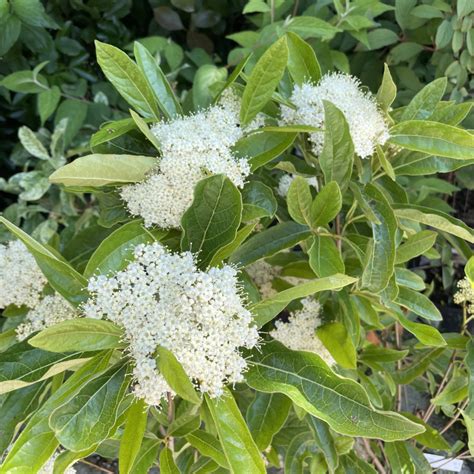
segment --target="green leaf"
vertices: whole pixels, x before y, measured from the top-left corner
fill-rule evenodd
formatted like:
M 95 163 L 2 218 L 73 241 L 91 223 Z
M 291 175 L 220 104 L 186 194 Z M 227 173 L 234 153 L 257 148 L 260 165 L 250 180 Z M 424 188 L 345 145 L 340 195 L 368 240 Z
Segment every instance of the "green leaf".
M 27 70 L 23 71 L 18 71 L 8 75 L 0 81 L 0 85 L 11 91 L 27 94 L 34 93 L 39 93 L 49 89 L 46 78 L 40 74 L 35 75 L 32 71 Z
M 179 362 L 173 354 L 172 352 L 161 346 L 157 347 L 157 366 L 171 388 L 180 396 L 184 399 L 194 404 L 201 404 L 201 399 L 197 394 L 191 381 Z
M 50 158 L 49 153 L 41 142 L 32 130 L 25 126 L 21 126 L 18 131 L 18 137 L 22 145 L 28 153 L 37 158 L 44 160 L 49 160 Z
M 385 443 L 385 451 L 389 461 L 391 468 L 393 472 L 408 474 L 416 474 L 416 471 L 410 455 L 408 451 L 405 443 L 401 442 L 395 442 L 391 443 Z
M 153 157 L 132 155 L 92 154 L 78 158 L 54 172 L 50 177 L 50 182 L 67 186 L 78 186 L 97 187 L 133 183 L 144 180 L 146 176 L 157 164 L 157 159 Z
M 288 61 L 288 69 L 295 83 L 299 85 L 305 82 L 310 82 L 317 83 L 321 77 L 321 69 L 316 57 L 316 54 L 311 46 L 297 35 L 290 32 L 287 35 L 287 44 L 289 52 Z
M 270 446 L 274 435 L 279 432 L 285 423 L 292 405 L 291 400 L 284 395 L 277 393 L 272 393 L 256 392 L 255 397 L 247 409 L 246 418 L 247 424 L 255 442 L 259 450 L 264 451 Z
M 465 266 L 464 271 L 465 274 L 473 287 L 474 287 L 474 256 L 468 260 L 468 261 Z
M 416 441 L 425 446 L 431 449 L 440 450 L 446 451 L 450 449 L 450 445 L 436 429 L 432 427 L 421 419 L 414 415 L 410 413 L 403 412 L 402 414 L 411 420 L 421 425 L 425 428 L 425 432 L 420 434 L 415 437 Z
M 311 206 L 311 221 L 312 227 L 326 226 L 330 222 L 337 217 L 342 207 L 342 196 L 340 188 L 336 181 L 330 181 L 323 187 L 317 195 Z
M 77 306 L 84 302 L 87 298 L 87 294 L 85 290 L 87 286 L 87 280 L 66 262 L 60 259 L 46 247 L 37 242 L 27 234 L 0 215 L 0 223 L 3 223 L 8 229 L 12 233 L 23 242 L 34 257 L 38 265 L 52 287 L 73 305 Z
M 439 230 L 456 236 L 469 242 L 474 243 L 474 230 L 469 227 L 459 220 L 454 218 L 449 215 L 435 209 L 413 205 L 397 204 L 393 206 L 395 214 L 399 219 L 404 219 L 416 222 L 433 227 Z
M 226 389 L 224 395 L 217 399 L 210 399 L 207 395 L 205 398 L 218 433 L 219 439 L 228 462 L 231 471 L 236 473 L 261 474 L 265 474 L 266 470 L 260 453 L 253 439 L 234 399 L 230 391 Z
M 340 29 L 334 26 L 328 22 L 314 16 L 305 15 L 303 16 L 297 16 L 286 20 L 283 30 L 295 33 L 304 39 L 309 38 L 319 38 L 322 40 L 330 41 Z
M 307 352 L 299 352 L 291 351 L 278 342 L 274 341 L 261 347 L 253 356 L 250 363 L 250 368 L 246 375 L 247 384 L 257 390 L 271 393 L 278 392 L 287 395 L 295 404 L 314 416 L 328 423 L 334 431 L 351 436 L 360 436 L 391 441 L 407 439 L 420 433 L 425 429 L 396 413 L 376 410 L 371 406 L 367 394 L 362 387 L 351 379 L 341 377 L 332 372 L 318 355 Z
M 145 76 L 137 65 L 121 50 L 113 46 L 96 40 L 95 43 L 98 63 L 108 80 L 112 83 L 119 93 L 125 100 L 129 104 L 144 117 L 158 118 L 159 114 L 154 94 L 149 85 Z
M 389 69 L 387 65 L 388 64 L 384 64 L 384 72 L 381 84 L 377 93 L 377 101 L 380 105 L 383 111 L 388 111 L 390 107 L 396 98 L 397 90 L 396 86 L 393 80 Z
M 120 444 L 119 453 L 119 463 L 120 473 L 129 474 L 132 470 L 135 461 L 140 451 L 145 432 L 148 412 L 145 403 L 142 399 L 136 399 L 132 404 L 128 410 L 123 433 Z
M 368 184 L 361 192 L 368 206 L 380 223 L 371 222 L 373 240 L 371 240 L 366 253 L 366 260 L 361 281 L 363 287 L 374 293 L 378 293 L 384 289 L 388 284 L 394 270 L 395 252 L 395 233 L 397 229 L 397 223 L 391 207 L 388 201 L 378 188 L 372 184 Z
M 271 46 L 261 57 L 253 69 L 249 77 L 243 94 L 241 103 L 240 120 L 243 126 L 248 124 L 263 108 L 271 98 L 279 82 L 282 77 L 288 61 L 288 49 L 286 37 L 282 37 Z
M 426 324 L 418 323 L 411 321 L 407 318 L 401 314 L 397 313 L 391 313 L 391 315 L 397 319 L 403 327 L 405 329 L 412 334 L 423 344 L 427 346 L 436 347 L 442 347 L 447 345 L 446 341 L 437 329 L 431 326 Z
M 180 471 L 177 466 L 173 458 L 173 454 L 170 449 L 165 447 L 160 453 L 159 461 L 160 473 L 165 474 L 180 474 Z
M 474 418 L 469 415 L 466 411 L 461 410 L 462 415 L 465 423 L 468 436 L 468 448 L 471 455 L 472 456 L 474 456 Z
M 224 468 L 229 469 L 229 464 L 218 440 L 211 434 L 202 430 L 197 430 L 185 436 L 187 441 L 204 456 L 208 457 Z
M 352 340 L 343 324 L 339 322 L 332 322 L 323 325 L 317 328 L 316 333 L 319 338 L 338 364 L 345 368 L 355 369 L 357 364 L 357 358 L 356 349 L 353 344 Z
M 287 198 L 288 211 L 293 220 L 301 224 L 305 224 L 310 225 L 311 221 L 312 197 L 309 185 L 307 180 L 300 176 L 296 176 L 289 186 Z
M 170 119 L 182 113 L 181 107 L 165 75 L 162 71 L 157 62 L 147 48 L 138 42 L 134 42 L 134 55 L 140 69 L 147 83 L 151 89 L 160 109 L 166 117 Z
M 414 313 L 428 320 L 437 321 L 442 320 L 442 315 L 434 304 L 428 297 L 423 294 L 404 287 L 400 287 L 398 295 L 396 299 L 396 303 L 408 309 Z
M 422 254 L 431 249 L 435 242 L 437 237 L 436 233 L 428 230 L 424 230 L 409 237 L 396 251 L 396 255 L 395 264 L 399 264 L 404 263 Z
M 182 250 L 190 250 L 197 255 L 202 266 L 206 268 L 218 250 L 234 240 L 241 221 L 242 211 L 242 198 L 238 190 L 230 180 L 223 175 L 215 175 L 202 180 L 195 186 L 193 203 L 184 214 L 181 221 L 183 232 L 181 243 Z
M 321 236 L 316 235 L 313 239 L 313 242 L 308 252 L 309 260 L 309 265 L 318 277 L 325 277 L 333 275 L 337 273 L 343 274 L 345 271 L 345 266 L 340 253 L 334 241 L 331 237 Z
M 138 454 L 136 458 L 132 469 L 130 474 L 148 474 L 150 469 L 155 462 L 158 455 L 158 450 L 161 443 L 161 439 L 156 439 L 144 438 Z
M 397 285 L 405 286 L 414 290 L 420 291 L 424 290 L 426 286 L 423 280 L 420 276 L 413 272 L 407 269 L 399 267 L 395 267 L 395 277 Z
M 126 374 L 128 369 L 126 365 L 121 364 L 111 368 L 103 374 L 87 382 L 81 389 L 76 396 L 54 410 L 49 419 L 49 424 L 59 442 L 66 448 L 75 451 L 85 450 L 106 439 L 114 426 L 119 414 L 119 407 L 126 393 L 130 380 Z
M 223 67 L 218 67 L 213 64 L 204 64 L 198 68 L 194 76 L 193 83 L 192 93 L 194 108 L 197 110 L 209 107 L 213 102 L 217 88 L 216 86 L 225 81 L 227 77 L 227 70 Z
M 44 124 L 49 117 L 53 114 L 57 107 L 61 98 L 61 94 L 60 90 L 58 86 L 54 85 L 48 90 L 46 90 L 38 94 L 37 98 L 38 110 L 40 115 L 41 123 Z
M 404 110 L 401 119 L 402 121 L 413 120 L 426 120 L 431 116 L 439 102 L 442 98 L 445 92 L 447 84 L 447 79 L 445 76 L 434 81 L 427 85 L 419 92 L 415 96 Z
M 113 232 L 102 241 L 90 258 L 84 271 L 84 276 L 87 278 L 99 274 L 106 275 L 112 272 L 117 272 L 123 270 L 133 259 L 135 247 L 140 244 L 148 244 L 159 240 L 165 236 L 168 232 L 154 229 L 149 230 L 145 228 L 142 222 L 136 220 L 125 224 Z
M 468 382 L 466 376 L 462 374 L 455 370 L 452 377 L 441 392 L 433 398 L 432 397 L 431 403 L 436 406 L 453 405 L 462 401 L 467 398 L 469 389 L 467 383 Z
M 31 347 L 25 340 L 12 346 L 0 354 L 0 394 L 16 390 L 46 379 L 71 368 L 80 365 L 85 361 L 83 352 L 78 351 L 71 353 L 54 353 Z
M 324 458 L 329 468 L 329 472 L 333 472 L 337 467 L 339 462 L 338 457 L 337 448 L 335 444 L 335 441 L 330 431 L 328 424 L 321 420 L 313 416 L 309 415 L 306 419 L 313 435 L 315 441 L 319 448 L 324 453 Z
M 346 275 L 336 274 L 331 276 L 310 281 L 303 283 L 280 292 L 274 296 L 264 300 L 252 306 L 251 310 L 258 327 L 261 327 L 283 310 L 291 301 L 313 295 L 319 292 L 333 290 L 338 290 L 348 285 L 355 283 L 358 279 Z
M 253 231 L 256 225 L 257 224 L 249 224 L 239 229 L 236 235 L 236 238 L 230 243 L 220 249 L 213 257 L 209 265 L 211 267 L 219 265 L 223 261 L 229 257 L 237 250 Z
M 468 371 L 468 375 L 469 377 L 468 381 L 469 391 L 469 400 L 468 404 L 465 409 L 467 414 L 474 416 L 474 339 L 471 338 L 466 346 L 466 354 L 464 362 Z
M 354 147 L 351 137 L 349 127 L 342 112 L 330 102 L 324 101 L 325 118 L 324 122 L 325 128 L 323 149 L 319 157 L 319 161 L 326 183 L 333 181 L 337 182 L 342 191 L 346 189 L 352 173 L 354 157 Z
M 298 474 L 304 472 L 305 462 L 309 458 L 315 456 L 318 450 L 315 440 L 311 439 L 311 434 L 308 432 L 304 432 L 296 435 L 292 439 L 285 454 L 284 465 L 284 472 L 290 474 Z
M 9 15 L 7 20 L 1 22 L 0 35 L 0 55 L 2 56 L 6 54 L 15 43 L 20 35 L 21 29 L 21 23 L 20 19 L 13 15 Z M 9 8 L 8 3 L 5 7 Z
M 277 203 L 272 190 L 270 187 L 259 181 L 251 181 L 245 185 L 242 191 L 243 209 L 242 219 L 244 222 L 248 222 L 258 218 L 267 217 L 273 217 L 277 210 Z
M 158 151 L 161 151 L 160 144 L 158 140 L 154 134 L 150 130 L 145 120 L 136 113 L 131 109 L 129 111 L 132 118 L 136 125 L 143 134 L 148 140 Z
M 119 347 L 124 332 L 117 326 L 109 321 L 86 318 L 77 318 L 70 320 L 64 321 L 44 329 L 27 341 L 31 346 L 51 352 L 94 351 L 106 349 L 113 349 Z
M 474 137 L 470 132 L 450 125 L 422 120 L 409 120 L 394 125 L 390 130 L 390 134 L 389 143 L 411 150 L 438 156 L 462 160 L 467 160 L 474 159 Z

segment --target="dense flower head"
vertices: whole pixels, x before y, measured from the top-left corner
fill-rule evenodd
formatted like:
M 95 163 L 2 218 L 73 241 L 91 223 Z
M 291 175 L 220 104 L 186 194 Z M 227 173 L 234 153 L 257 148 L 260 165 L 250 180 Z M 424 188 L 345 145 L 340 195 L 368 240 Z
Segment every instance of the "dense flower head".
M 310 83 L 304 83 L 300 86 L 296 84 L 290 99 L 296 108 L 281 106 L 281 119 L 283 124 L 304 124 L 324 129 L 324 100 L 331 102 L 344 114 L 349 127 L 356 154 L 363 158 L 370 156 L 374 153 L 376 144 L 383 145 L 389 137 L 388 127 L 372 93 L 361 90 L 361 82 L 353 76 L 340 73 L 331 73 L 324 75 L 317 85 Z M 324 132 L 315 132 L 310 134 L 313 152 L 318 155 L 322 152 L 324 140 Z
M 199 112 L 186 116 L 178 117 L 168 122 L 158 122 L 152 129 L 160 144 L 162 156 L 155 171 L 143 182 L 126 186 L 122 190 L 121 194 L 131 214 L 143 217 L 147 226 L 155 224 L 163 228 L 179 228 L 182 216 L 192 203 L 194 188 L 198 181 L 209 175 L 224 174 L 238 187 L 243 187 L 246 178 L 250 172 L 250 167 L 246 158 L 237 158 L 232 152 L 233 145 L 242 137 L 244 132 L 239 123 L 240 100 L 231 92 L 225 93 L 219 103 Z M 257 127 L 260 123 L 256 123 L 251 126 Z
M 296 177 L 296 175 L 290 174 L 283 174 L 278 181 L 277 194 L 284 198 L 286 198 L 291 184 Z M 309 185 L 315 187 L 317 190 L 318 186 L 317 177 L 308 177 L 305 178 Z
M 467 277 L 459 281 L 457 285 L 459 290 L 454 294 L 454 302 L 461 305 L 465 303 L 468 314 L 474 315 L 474 290 L 473 286 Z
M 36 262 L 34 258 L 23 243 L 18 240 L 15 240 L 5 244 L 0 245 L 0 308 L 4 308 L 10 305 L 34 307 L 39 303 L 43 289 L 47 281 Z
M 315 353 L 321 357 L 328 365 L 333 365 L 335 362 L 332 356 L 322 343 L 315 333 L 316 329 L 322 324 L 319 316 L 321 308 L 319 302 L 311 298 L 306 298 L 301 301 L 303 308 L 299 310 L 292 312 L 289 317 L 288 322 L 278 321 L 275 324 L 275 329 L 269 333 L 273 338 L 279 341 L 292 350 L 299 351 L 307 351 Z
M 199 390 L 213 397 L 221 396 L 225 383 L 235 383 L 243 380 L 243 373 L 247 365 L 239 350 L 240 347 L 252 348 L 258 342 L 258 332 L 253 322 L 251 313 L 244 306 L 234 268 L 226 265 L 221 268 L 211 268 L 206 271 L 199 270 L 191 253 L 171 253 L 159 243 L 137 246 L 134 253 L 135 259 L 126 269 L 110 277 L 102 276 L 92 278 L 88 284 L 92 296 L 84 307 L 85 316 L 95 318 L 107 318 L 123 327 L 130 354 L 135 364 L 133 374 L 136 381 L 134 393 L 151 405 L 158 405 L 165 392 L 172 392 L 162 375 L 158 372 L 154 355 L 157 347 L 161 346 L 171 351 Z
M 40 331 L 63 321 L 73 319 L 76 315 L 75 309 L 60 295 L 56 293 L 52 295 L 47 295 L 32 309 L 26 315 L 25 321 L 16 328 L 16 332 L 18 340 L 23 340 L 35 332 Z

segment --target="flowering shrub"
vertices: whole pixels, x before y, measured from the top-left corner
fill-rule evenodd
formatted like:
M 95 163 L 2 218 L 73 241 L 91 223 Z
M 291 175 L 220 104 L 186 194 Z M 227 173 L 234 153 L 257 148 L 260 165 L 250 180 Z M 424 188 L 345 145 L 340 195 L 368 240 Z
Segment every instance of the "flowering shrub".
M 421 90 L 406 107 L 391 109 L 397 92 L 387 66 L 377 95 L 370 94 L 356 78 L 338 73 L 323 74 L 313 49 L 297 35 L 288 31 L 255 61 L 245 58 L 223 82 L 203 91 L 209 104 L 189 111 L 189 103 L 179 100 L 153 56 L 138 42 L 134 49 L 135 61 L 114 46 L 96 42 L 97 58 L 103 72 L 131 108 L 129 118 L 107 123 L 91 137 L 92 152 L 58 168 L 48 178 L 64 191 L 99 203 L 98 225 L 110 231 L 98 244 L 89 238 L 92 230 L 43 245 L 2 216 L 0 220 L 16 240 L 0 249 L 2 296 L 5 320 L 0 340 L 1 448 L 4 452 L 0 473 L 60 472 L 94 452 L 118 458 L 120 473 L 145 473 L 156 464 L 162 473 L 201 472 L 265 473 L 267 466 L 283 467 L 286 472 L 432 472 L 424 449 L 462 458 L 474 454 L 474 398 L 473 394 L 474 346 L 467 329 L 472 316 L 473 260 L 469 260 L 456 300 L 465 315 L 457 333 L 443 331 L 441 310 L 429 299 L 430 288 L 416 260 L 436 261 L 446 252 L 468 262 L 474 230 L 442 210 L 435 194 L 444 192 L 439 179 L 417 177 L 461 168 L 474 162 L 474 136 L 460 126 L 471 106 L 443 101 L 447 80 L 438 79 Z M 133 136 L 137 145 L 123 153 L 110 153 L 112 141 Z M 408 391 L 430 398 L 424 405 L 412 406 Z M 435 416 L 444 423 L 439 430 L 429 424 Z M 66 244 L 71 259 L 57 251 Z M 75 256 L 90 255 L 85 262 Z

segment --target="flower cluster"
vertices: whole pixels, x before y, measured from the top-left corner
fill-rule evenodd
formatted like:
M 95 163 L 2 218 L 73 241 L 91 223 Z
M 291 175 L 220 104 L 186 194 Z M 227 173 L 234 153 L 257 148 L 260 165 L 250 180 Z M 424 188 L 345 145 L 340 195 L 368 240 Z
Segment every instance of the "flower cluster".
M 192 203 L 194 188 L 198 181 L 209 175 L 224 174 L 238 187 L 242 187 L 251 170 L 247 160 L 243 158 L 236 158 L 230 149 L 245 133 L 239 125 L 239 100 L 231 91 L 224 95 L 219 103 L 207 109 L 188 116 L 180 117 L 168 122 L 157 123 L 152 129 L 160 144 L 162 156 L 156 171 L 143 182 L 126 186 L 122 190 L 121 194 L 131 214 L 143 217 L 147 226 L 155 224 L 163 228 L 179 228 L 182 216 Z M 251 127 L 258 127 L 260 122 L 256 121 Z
M 291 184 L 294 180 L 296 176 L 292 174 L 285 174 L 280 177 L 278 184 L 277 190 L 277 194 L 284 198 L 287 196 Z M 310 186 L 318 188 L 318 183 L 316 177 L 307 177 L 306 180 Z
M 154 244 L 137 246 L 134 253 L 135 259 L 122 271 L 110 277 L 100 276 L 90 279 L 89 287 L 92 296 L 84 307 L 85 316 L 95 318 L 107 318 L 123 327 L 131 356 L 134 360 L 135 395 L 151 405 L 158 405 L 165 392 L 172 392 L 163 376 L 158 372 L 154 355 L 158 346 L 162 346 L 173 353 L 197 388 L 213 397 L 221 395 L 225 384 L 242 381 L 246 363 L 239 350 L 240 347 L 252 348 L 258 343 L 258 332 L 252 321 L 252 314 L 244 307 L 238 284 L 235 269 L 226 265 L 204 271 L 197 269 L 192 253 L 172 254 L 159 243 Z
M 269 298 L 278 292 L 273 288 L 272 283 L 274 278 L 279 276 L 282 268 L 278 266 L 273 266 L 261 259 L 247 266 L 245 269 L 248 274 L 258 288 L 261 295 L 264 299 Z
M 47 282 L 36 262 L 34 258 L 23 243 L 18 240 L 14 240 L 5 245 L 0 245 L 0 308 L 4 308 L 10 305 L 15 305 L 19 307 L 24 305 L 30 308 L 37 306 L 40 300 L 42 291 Z
M 33 333 L 59 323 L 63 321 L 73 319 L 76 315 L 75 309 L 60 295 L 56 293 L 55 294 L 46 296 L 32 309 L 27 313 L 25 321 L 16 328 L 16 332 L 18 340 L 24 340 Z
M 316 329 L 322 324 L 319 315 L 321 310 L 319 302 L 311 298 L 306 298 L 301 301 L 303 308 L 291 313 L 287 323 L 278 320 L 275 324 L 276 329 L 270 332 L 271 336 L 282 343 L 290 349 L 298 351 L 307 351 L 315 353 L 321 357 L 328 365 L 333 365 L 335 362 L 332 356 L 322 343 L 315 333 Z
M 305 83 L 300 86 L 296 85 L 291 96 L 291 100 L 297 109 L 286 106 L 281 106 L 281 119 L 283 124 L 304 124 L 320 128 L 324 128 L 324 108 L 323 101 L 328 101 L 335 105 L 344 114 L 349 127 L 356 154 L 363 158 L 373 155 L 376 144 L 384 144 L 389 137 L 388 128 L 373 96 L 370 92 L 363 91 L 359 80 L 352 76 L 339 73 L 325 74 L 317 85 Z M 310 140 L 313 146 L 313 152 L 318 155 L 322 151 L 324 140 L 324 132 L 315 132 L 310 134 Z
M 469 315 L 474 315 L 474 290 L 473 286 L 467 277 L 459 281 L 457 285 L 459 290 L 454 295 L 454 302 L 457 304 L 466 304 L 466 308 Z

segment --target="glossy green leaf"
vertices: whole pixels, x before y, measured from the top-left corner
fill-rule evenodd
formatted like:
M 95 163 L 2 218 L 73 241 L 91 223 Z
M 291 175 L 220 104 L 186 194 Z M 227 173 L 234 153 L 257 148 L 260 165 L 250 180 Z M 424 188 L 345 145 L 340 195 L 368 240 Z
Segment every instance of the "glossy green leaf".
M 250 123 L 253 118 L 259 113 L 271 98 L 279 82 L 282 77 L 288 61 L 288 49 L 286 37 L 282 37 L 269 48 L 265 52 L 254 67 L 249 77 L 243 94 L 241 103 L 240 120 L 243 125 Z
M 293 80 L 296 84 L 300 85 L 306 82 L 310 82 L 317 83 L 321 77 L 321 69 L 316 57 L 316 54 L 311 46 L 297 35 L 290 32 L 287 35 L 287 44 L 289 52 L 288 61 L 288 69 Z
M 153 157 L 133 155 L 114 155 L 92 154 L 78 158 L 54 172 L 50 177 L 50 182 L 67 186 L 78 186 L 97 187 L 133 183 L 144 180 L 146 176 L 157 164 L 157 159 Z
M 245 222 L 249 222 L 255 219 L 266 217 L 273 217 L 277 210 L 277 202 L 271 188 L 260 181 L 251 181 L 245 185 L 242 191 L 243 207 L 242 220 Z
M 248 224 L 240 229 L 237 233 L 235 239 L 230 243 L 221 248 L 213 257 L 209 265 L 211 267 L 216 266 L 229 257 L 238 249 L 254 230 L 256 224 Z
M 334 472 L 339 463 L 337 449 L 334 438 L 327 423 L 309 414 L 306 419 L 311 430 L 315 441 L 318 447 L 323 453 L 330 472 Z
M 313 227 L 324 226 L 336 218 L 342 207 L 342 194 L 339 185 L 334 181 L 330 181 L 319 191 L 311 206 L 311 223 Z
M 314 272 L 318 277 L 327 277 L 339 273 L 344 274 L 345 270 L 345 266 L 340 253 L 334 241 L 331 237 L 314 235 L 313 242 L 308 252 L 309 260 L 309 264 Z
M 49 424 L 59 442 L 66 448 L 75 451 L 82 451 L 106 439 L 111 431 L 119 415 L 119 407 L 126 393 L 130 380 L 126 374 L 128 369 L 126 365 L 121 364 L 111 368 L 103 374 L 87 382 L 81 389 L 76 396 L 54 410 L 49 419 Z
M 135 399 L 128 411 L 123 433 L 120 444 L 119 455 L 119 463 L 120 473 L 129 474 L 132 470 L 135 461 L 140 451 L 146 427 L 147 417 L 148 412 L 145 403 L 142 399 Z
M 467 398 L 469 389 L 467 383 L 468 381 L 466 376 L 462 374 L 455 370 L 453 375 L 449 381 L 440 393 L 434 397 L 431 401 L 435 406 L 453 405 L 462 401 Z
M 432 326 L 425 324 L 413 322 L 401 314 L 397 313 L 396 315 L 392 314 L 400 323 L 403 327 L 405 329 L 412 334 L 423 344 L 427 346 L 436 347 L 441 347 L 446 346 L 446 341 L 438 330 Z
M 159 151 L 161 151 L 160 143 L 159 143 L 157 138 L 150 130 L 145 120 L 138 115 L 138 114 L 131 109 L 129 111 L 132 118 L 138 128 L 153 146 Z
M 114 86 L 123 98 L 138 112 L 145 117 L 151 117 L 158 118 L 159 114 L 154 95 L 144 75 L 138 66 L 121 50 L 113 46 L 96 40 L 95 43 L 98 63 L 107 78 Z
M 385 443 L 385 451 L 388 459 L 390 463 L 391 468 L 394 472 L 398 472 L 406 474 L 416 474 L 416 471 L 410 455 L 408 451 L 405 443 L 401 442 L 394 442 L 390 443 Z
M 241 221 L 242 211 L 242 198 L 238 190 L 228 178 L 223 175 L 215 175 L 202 180 L 195 186 L 193 203 L 183 216 L 182 221 L 183 234 L 181 242 L 182 250 L 190 250 L 197 255 L 202 266 L 206 267 L 218 250 L 234 240 Z
M 250 474 L 265 474 L 266 471 L 263 460 L 257 447 L 242 416 L 231 392 L 227 388 L 222 396 L 218 399 L 212 399 L 205 397 L 207 405 L 211 413 L 212 418 L 215 424 L 221 445 L 231 470 L 235 474 L 243 472 Z
M 440 100 L 441 100 L 445 92 L 447 84 L 447 77 L 443 77 L 435 80 L 427 85 L 419 92 L 415 96 L 404 110 L 401 120 L 403 121 L 410 120 L 426 120 L 431 116 Z
M 168 448 L 164 447 L 160 453 L 159 461 L 160 473 L 165 474 L 180 474 L 180 471 L 177 466 L 174 460 L 172 451 Z
M 389 69 L 387 65 L 388 64 L 384 64 L 384 72 L 381 84 L 377 93 L 377 101 L 381 107 L 383 111 L 388 111 L 390 107 L 394 101 L 396 97 L 397 89 L 395 84 L 393 80 Z
M 244 243 L 229 259 L 230 263 L 238 264 L 244 267 L 262 258 L 273 255 L 285 249 L 293 247 L 310 236 L 311 233 L 308 227 L 292 222 L 284 222 L 271 227 L 253 236 Z
M 256 390 L 273 393 L 277 392 L 285 394 L 296 404 L 312 415 L 327 422 L 333 430 L 342 434 L 381 439 L 388 441 L 407 439 L 423 431 L 422 427 L 393 412 L 381 411 L 373 409 L 363 388 L 353 380 L 337 376 L 315 353 L 291 351 L 276 341 L 264 345 L 259 351 L 254 353 L 250 363 L 250 369 L 246 375 L 247 383 Z
M 461 160 L 467 160 L 474 159 L 474 136 L 468 131 L 453 126 L 440 123 L 422 120 L 410 120 L 396 124 L 390 130 L 390 134 L 389 143 L 411 150 L 425 153 L 437 156 L 451 158 Z
M 229 463 L 222 449 L 218 439 L 208 432 L 201 430 L 196 430 L 186 436 L 186 440 L 204 456 L 206 456 L 210 458 L 223 468 L 229 468 Z
M 319 338 L 339 365 L 345 368 L 355 369 L 357 364 L 357 356 L 356 349 L 353 344 L 352 340 L 343 324 L 339 322 L 331 322 L 320 326 L 317 328 L 316 333 Z
M 93 351 L 107 349 L 113 349 L 120 346 L 123 335 L 123 331 L 116 325 L 108 321 L 96 319 L 84 318 L 78 318 L 70 320 L 64 321 L 46 328 L 27 341 L 31 346 L 51 352 Z
M 194 404 L 201 404 L 201 399 L 197 394 L 191 381 L 179 362 L 173 354 L 172 352 L 161 346 L 157 347 L 157 366 L 169 385 L 178 395 Z
M 305 224 L 309 225 L 311 222 L 311 213 L 312 197 L 309 185 L 306 179 L 300 176 L 296 176 L 291 183 L 288 190 L 287 199 L 288 210 L 292 219 L 300 224 Z
M 442 320 L 442 315 L 432 301 L 426 296 L 411 289 L 400 286 L 398 295 L 395 302 L 427 320 L 438 321 Z
M 47 90 L 46 90 L 38 94 L 38 109 L 40 117 L 42 124 L 54 113 L 59 103 L 61 96 L 60 90 L 58 86 L 54 86 Z
M 269 447 L 275 434 L 279 432 L 282 428 L 287 418 L 292 404 L 290 399 L 284 395 L 277 393 L 272 393 L 256 392 L 255 397 L 247 409 L 246 419 L 249 429 L 256 444 L 259 450 L 263 451 Z
M 156 439 L 144 438 L 138 454 L 132 467 L 131 474 L 148 474 L 150 469 L 157 459 L 159 447 L 161 443 L 161 439 Z
M 396 251 L 396 256 L 395 263 L 398 264 L 404 263 L 424 253 L 432 248 L 436 240 L 437 235 L 434 231 L 424 230 L 409 237 Z

